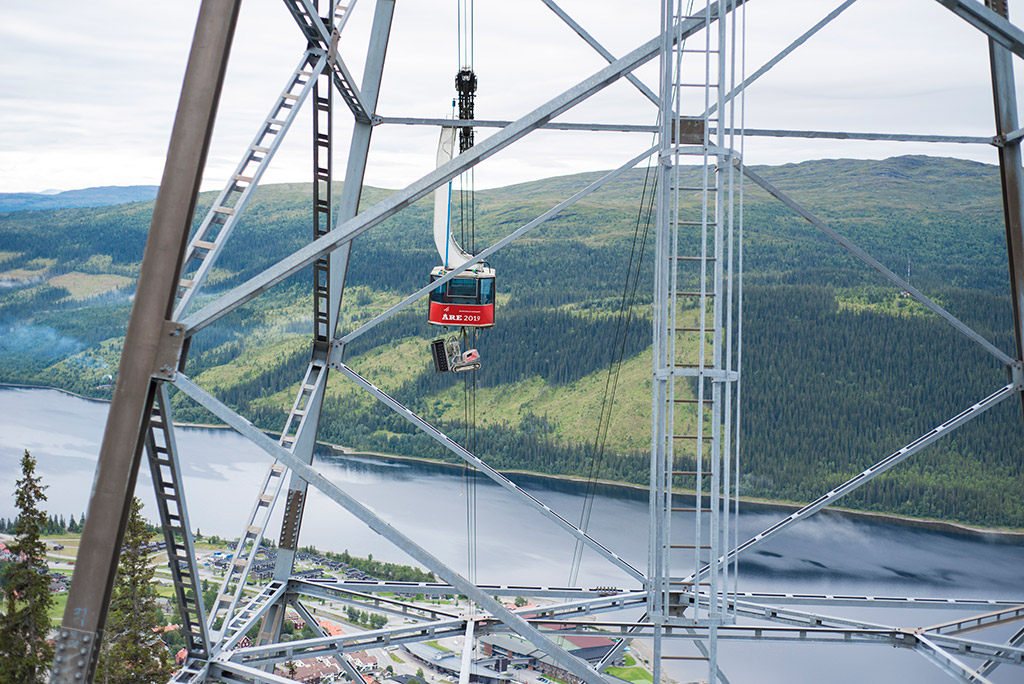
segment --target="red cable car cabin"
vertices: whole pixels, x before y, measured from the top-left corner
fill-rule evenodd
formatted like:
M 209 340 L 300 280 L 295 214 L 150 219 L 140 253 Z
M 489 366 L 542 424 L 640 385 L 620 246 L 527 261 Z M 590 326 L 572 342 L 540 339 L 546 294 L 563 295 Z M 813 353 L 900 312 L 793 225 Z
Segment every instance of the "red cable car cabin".
M 433 289 L 430 294 L 428 320 L 429 324 L 445 326 L 486 328 L 494 326 L 495 270 L 487 266 L 480 265 L 464 271 L 447 282 Z M 431 271 L 431 283 L 442 277 L 450 271 L 442 266 L 438 266 Z

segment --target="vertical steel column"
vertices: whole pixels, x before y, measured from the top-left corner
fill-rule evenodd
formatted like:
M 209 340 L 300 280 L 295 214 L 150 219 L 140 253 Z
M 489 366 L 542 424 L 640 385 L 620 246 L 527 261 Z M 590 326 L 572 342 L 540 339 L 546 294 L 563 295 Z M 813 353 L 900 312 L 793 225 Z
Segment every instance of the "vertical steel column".
M 669 571 L 668 554 L 671 493 L 669 476 L 672 466 L 672 446 L 669 407 L 671 361 L 669 346 L 670 313 L 668 296 L 670 276 L 670 238 L 673 213 L 671 185 L 674 171 L 672 148 L 674 119 L 673 112 L 673 44 L 674 0 L 662 0 L 660 17 L 659 94 L 659 123 L 657 169 L 654 284 L 653 301 L 652 425 L 649 515 L 650 519 L 647 593 L 647 615 L 654 627 L 652 667 L 653 681 L 662 682 L 662 631 L 667 616 Z
M 274 578 L 284 582 L 292 574 L 308 483 L 292 473 L 286 500 L 286 510 L 275 567 Z M 394 0 L 378 0 L 367 57 L 362 91 L 365 104 L 373 111 L 376 107 L 394 6 Z M 344 185 L 337 218 L 340 223 L 352 217 L 357 213 L 372 131 L 372 124 L 355 121 Z M 330 316 L 324 334 L 333 337 L 345 281 L 349 249 L 347 245 L 317 262 L 324 265 L 324 273 L 316 269 L 314 288 L 329 284 L 325 311 L 321 311 L 320 293 L 315 294 L 317 317 L 323 313 Z M 308 421 L 296 437 L 293 453 L 307 464 L 312 462 L 323 397 L 323 391 L 315 394 L 305 409 Z M 260 633 L 260 643 L 277 639 L 284 614 L 283 603 L 280 610 L 271 609 Z M 327 348 L 321 345 L 321 322 L 318 317 L 313 362 L 326 362 Z M 322 114 L 314 97 L 315 117 L 326 116 L 328 123 L 332 115 L 330 110 Z M 316 154 L 323 154 L 320 133 L 314 133 Z M 318 174 L 313 183 L 320 184 L 319 167 L 323 159 L 314 162 Z M 340 252 L 344 252 L 343 259 L 336 258 Z M 326 277 L 329 281 L 321 283 L 320 277 Z M 317 231 L 321 228 L 318 217 Z
M 356 120 L 354 124 L 343 188 L 337 211 L 338 226 L 357 215 L 373 127 L 372 123 Z M 395 0 L 378 0 L 371 32 L 362 88 L 363 100 L 375 113 L 394 9 Z M 331 330 L 336 331 L 339 309 L 343 293 L 351 247 L 351 243 L 346 243 L 331 253 Z
M 158 366 L 169 347 L 163 324 L 171 315 L 183 258 L 237 20 L 240 0 L 204 0 L 201 6 L 173 128 L 167 160 L 155 206 L 103 441 L 67 606 L 57 640 L 52 682 L 85 682 L 92 680 L 140 461 L 147 424 L 156 391 Z
M 1022 164 L 1021 138 L 999 146 L 999 158 L 1003 197 L 1006 238 L 1016 346 L 1016 359 L 1020 364 L 1024 359 L 1024 265 L 1024 168 Z M 1013 68 L 1013 53 L 990 38 L 989 45 L 997 139 L 1004 140 L 1008 134 L 1018 129 L 1019 125 Z M 1003 17 L 1008 19 L 1007 0 L 986 0 L 986 5 Z M 1024 392 L 1020 397 L 1024 409 Z

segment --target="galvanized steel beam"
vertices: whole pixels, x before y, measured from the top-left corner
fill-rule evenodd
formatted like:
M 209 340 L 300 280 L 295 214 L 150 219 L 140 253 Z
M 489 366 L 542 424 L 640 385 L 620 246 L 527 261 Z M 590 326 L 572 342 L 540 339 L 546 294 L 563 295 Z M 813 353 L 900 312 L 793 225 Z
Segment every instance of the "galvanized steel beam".
M 1001 663 L 996 660 L 986 660 L 975 672 L 981 675 L 986 676 L 996 669 Z M 1016 647 L 1024 644 L 1024 628 L 1021 628 L 1010 637 L 1005 643 L 1006 646 L 1012 646 Z
M 339 580 L 305 580 L 310 583 L 342 591 L 390 593 L 420 593 L 431 596 L 436 596 L 457 593 L 456 588 L 449 584 L 437 582 L 412 582 L 338 579 Z M 548 587 L 529 585 L 513 585 L 481 584 L 476 585 L 491 596 L 523 596 L 557 598 L 594 598 L 638 591 L 637 589 L 625 590 L 609 587 L 584 588 L 576 587 Z
M 1024 155 L 1019 141 L 999 147 L 999 162 L 1002 185 L 1003 207 L 1016 350 L 1017 376 L 1021 374 L 1021 365 L 1024 361 L 1024 166 Z M 990 38 L 989 45 L 992 85 L 997 137 L 1004 137 L 1014 132 L 1020 127 L 1012 55 L 996 38 Z M 1007 11 L 1006 0 L 988 0 L 989 4 L 998 7 L 1004 17 Z M 1000 21 L 1007 21 L 992 9 L 983 10 Z M 1024 410 L 1024 392 L 1020 398 Z
M 728 135 L 742 135 L 756 137 L 768 137 L 902 142 L 915 142 L 993 145 L 998 143 L 997 139 L 992 137 L 938 134 L 927 134 L 776 129 L 746 128 L 740 129 L 725 127 L 724 132 Z M 455 120 L 442 118 L 377 116 L 374 123 L 381 125 L 401 125 L 446 127 L 503 128 L 514 122 L 508 120 L 473 119 L 469 120 Z M 660 129 L 657 125 L 645 124 L 567 122 L 550 121 L 537 128 L 546 130 L 640 133 L 656 133 Z M 1024 136 L 1022 129 L 1014 139 Z M 717 133 L 718 128 L 712 127 L 709 132 Z
M 200 10 L 171 137 L 168 155 L 156 202 L 139 278 L 101 448 L 87 516 L 67 604 L 57 642 L 53 682 L 88 682 L 92 679 L 141 458 L 141 452 L 156 389 L 155 369 L 163 342 L 164 323 L 171 315 L 179 274 L 204 167 L 241 0 L 203 0 Z
M 936 0 L 941 4 L 984 33 L 993 41 L 1020 57 L 1024 57 L 1024 32 L 1008 20 L 977 0 Z
M 218 660 L 211 664 L 210 672 L 214 680 L 230 682 L 251 682 L 255 684 L 295 684 L 293 679 L 229 661 Z
M 600 44 L 594 37 L 552 0 L 540 0 L 579 36 L 609 63 L 616 61 L 614 55 Z M 660 105 L 659 98 L 640 79 L 630 72 L 625 76 L 638 90 L 642 94 L 656 106 Z
M 858 132 L 802 130 L 743 128 L 742 132 L 745 136 L 760 137 L 854 140 L 896 142 L 916 142 L 962 144 L 976 144 L 993 145 L 996 141 L 991 137 L 926 134 Z M 739 133 L 739 130 L 725 129 L 729 132 Z
M 397 600 L 365 593 L 342 589 L 335 585 L 317 581 L 292 578 L 289 582 L 289 589 L 301 595 L 335 601 L 345 604 L 374 609 L 380 612 L 412 619 L 425 621 L 443 619 L 456 619 L 458 615 Z
M 915 440 L 809 504 L 738 546 L 727 554 L 730 558 L 761 544 L 791 526 L 810 517 L 827 506 L 897 465 L 907 458 L 1020 391 L 1020 387 L 1010 383 Z M 698 575 L 702 575 L 709 569 L 705 566 Z M 697 576 L 691 576 L 686 580 L 692 580 Z
M 919 633 L 909 638 L 919 643 L 914 650 L 923 656 L 948 674 L 964 682 L 975 682 L 979 684 L 992 684 L 987 678 L 977 673 L 959 659 L 944 650 L 927 637 Z
M 1018 607 L 1023 601 L 1014 600 L 954 598 L 902 597 L 888 597 L 812 594 L 792 594 L 769 592 L 739 592 L 734 595 L 736 599 L 751 604 L 757 603 L 767 605 L 814 605 L 886 608 L 890 607 L 928 609 L 954 609 L 975 611 L 986 608 L 991 609 Z
M 991 627 L 1024 619 L 1024 605 L 1019 605 L 982 614 L 936 624 L 925 628 L 925 632 L 940 634 L 962 634 L 991 628 Z
M 474 127 L 493 128 L 504 128 L 515 122 L 511 120 L 467 119 L 450 119 L 426 117 L 411 117 L 377 116 L 374 120 L 375 124 L 426 126 L 432 126 L 452 128 Z M 659 128 L 655 125 L 635 124 L 598 123 L 574 122 L 563 122 L 549 121 L 537 127 L 538 129 L 551 130 L 603 132 L 620 132 L 653 133 Z
M 375 118 L 381 83 L 395 5 L 395 0 L 377 0 L 364 71 L 362 88 L 365 101 L 371 108 L 371 115 Z M 373 124 L 357 120 L 354 124 L 349 150 L 343 187 L 337 210 L 337 220 L 339 225 L 356 216 L 362 191 L 373 128 Z M 343 297 L 352 242 L 346 242 L 330 254 L 330 328 L 332 336 L 336 334 L 339 309 Z

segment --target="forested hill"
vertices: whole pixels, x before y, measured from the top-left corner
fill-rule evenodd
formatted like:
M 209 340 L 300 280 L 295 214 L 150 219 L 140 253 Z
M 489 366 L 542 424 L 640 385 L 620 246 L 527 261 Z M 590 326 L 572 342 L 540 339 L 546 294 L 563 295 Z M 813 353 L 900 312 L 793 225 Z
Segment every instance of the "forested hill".
M 151 200 L 155 199 L 158 186 L 105 186 L 78 190 L 35 193 L 0 193 L 0 212 L 5 212 L 101 206 Z
M 893 289 L 787 208 L 748 184 L 745 188 L 745 284 L 742 492 L 752 496 L 807 502 L 994 391 L 1006 377 L 984 352 Z M 637 170 L 589 197 L 491 259 L 499 277 L 498 325 L 477 335 L 485 367 L 478 373 L 476 451 L 497 467 L 588 475 L 623 283 L 636 229 L 644 172 Z M 756 170 L 899 274 L 911 273 L 911 282 L 1006 350 L 1013 348 L 998 169 L 953 158 L 901 157 L 878 161 L 824 160 Z M 56 385 L 92 396 L 109 396 L 153 203 L 0 214 L 0 380 Z M 1011 400 L 862 490 L 846 503 L 860 508 L 989 525 L 1024 527 L 1024 442 L 1020 403 Z M 279 430 L 309 355 L 310 273 L 304 272 L 198 335 L 190 349 L 188 374 L 268 429 Z M 404 312 L 352 345 L 348 359 L 361 373 L 462 440 L 465 436 L 463 377 L 434 375 L 424 342 L 438 332 L 425 324 L 425 304 Z M 431 201 L 425 201 L 356 240 L 341 324 L 349 330 L 421 285 L 437 259 L 430 233 Z M 650 414 L 650 256 L 649 247 L 617 378 L 616 406 L 599 475 L 606 478 L 645 483 Z M 211 295 L 241 282 L 309 240 L 309 186 L 289 183 L 259 189 L 210 280 Z M 325 401 L 323 438 L 359 448 L 449 459 L 433 442 L 339 378 L 333 378 Z M 478 250 L 526 222 L 600 175 L 595 173 L 548 179 L 477 193 L 475 238 Z M 209 418 L 178 398 L 176 418 L 198 420 Z M 373 204 L 390 191 L 366 188 L 363 205 Z M 202 196 L 197 223 L 214 195 Z

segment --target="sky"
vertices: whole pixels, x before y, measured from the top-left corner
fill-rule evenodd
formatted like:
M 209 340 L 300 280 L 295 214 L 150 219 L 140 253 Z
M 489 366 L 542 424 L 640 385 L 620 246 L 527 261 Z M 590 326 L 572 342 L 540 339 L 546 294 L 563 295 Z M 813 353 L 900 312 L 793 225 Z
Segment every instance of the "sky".
M 31 192 L 109 185 L 158 185 L 200 1 L 156 3 L 121 0 L 93 0 L 89 2 L 3 3 L 0 15 L 0 192 Z M 747 90 L 743 114 L 747 127 L 992 136 L 993 120 L 986 39 L 935 0 L 859 0 L 851 8 Z M 481 1 L 474 21 L 474 68 L 478 75 L 477 117 L 515 120 L 605 65 L 604 61 L 539 0 Z M 209 190 L 222 188 L 303 53 L 304 40 L 280 0 L 244 0 L 203 184 Z M 454 76 L 459 64 L 456 0 L 397 2 L 378 110 L 384 116 L 442 117 L 450 114 Z M 477 167 L 476 187 L 485 188 L 582 171 L 613 168 L 650 145 L 650 134 L 543 132 L 534 134 Z M 991 146 L 748 138 L 743 149 L 748 164 L 780 164 L 820 158 L 882 158 L 904 154 L 957 156 L 995 164 L 995 150 Z M 839 4 L 839 0 L 748 0 L 744 67 L 749 74 Z M 564 0 L 559 4 L 614 54 L 620 56 L 657 34 L 659 4 L 653 0 Z M 375 129 L 366 183 L 399 189 L 428 172 L 434 165 L 437 131 L 427 127 L 381 126 Z M 624 81 L 563 115 L 559 120 L 654 124 L 657 110 Z M 303 111 L 264 178 L 264 182 L 310 182 L 310 115 Z M 341 42 L 341 53 L 359 81 L 375 0 L 355 0 Z M 338 102 L 336 167 L 342 169 L 352 119 Z M 656 92 L 656 69 L 652 64 L 637 73 Z M 1024 11 L 1024 0 L 1011 0 L 1011 18 Z

